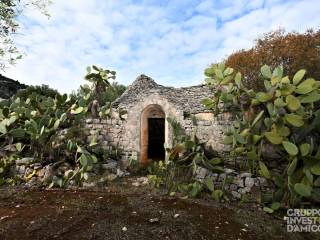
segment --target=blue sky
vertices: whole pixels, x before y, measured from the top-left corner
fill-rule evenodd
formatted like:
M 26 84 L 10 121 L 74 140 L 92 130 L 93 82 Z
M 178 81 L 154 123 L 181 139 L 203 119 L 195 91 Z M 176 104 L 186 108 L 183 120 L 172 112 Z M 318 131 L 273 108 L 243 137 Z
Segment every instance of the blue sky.
M 16 37 L 16 43 L 26 55 L 17 65 L 9 68 L 4 74 L 27 84 L 46 84 L 63 92 L 70 92 L 77 89 L 79 85 L 84 83 L 83 77 L 85 73 L 86 66 L 94 64 L 99 66 L 117 71 L 117 80 L 126 85 L 131 83 L 136 77 L 142 73 L 152 77 L 160 84 L 172 86 L 185 86 L 199 84 L 203 81 L 203 70 L 211 63 L 223 60 L 229 54 L 239 49 L 252 47 L 255 39 L 264 33 L 281 28 L 291 31 L 303 32 L 309 28 L 320 28 L 320 0 L 314 0 L 212 0 L 71 0 L 53 0 L 53 4 L 48 8 L 52 18 L 48 19 L 33 9 L 28 9 L 19 19 L 21 26 L 20 33 Z

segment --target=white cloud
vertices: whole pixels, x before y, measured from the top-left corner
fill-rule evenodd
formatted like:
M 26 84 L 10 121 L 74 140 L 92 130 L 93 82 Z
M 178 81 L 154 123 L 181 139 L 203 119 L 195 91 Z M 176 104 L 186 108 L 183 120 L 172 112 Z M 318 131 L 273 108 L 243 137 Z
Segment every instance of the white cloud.
M 50 20 L 33 10 L 25 11 L 25 16 L 20 19 L 22 35 L 17 36 L 16 43 L 28 54 L 15 67 L 11 67 L 5 74 L 28 84 L 47 84 L 64 92 L 69 92 L 78 88 L 83 81 L 83 76 L 87 65 L 94 64 L 117 71 L 119 82 L 129 85 L 140 73 L 144 73 L 154 78 L 158 83 L 166 85 L 185 86 L 200 83 L 203 78 L 203 69 L 209 64 L 215 61 L 219 61 L 235 50 L 252 46 L 254 40 L 263 33 L 283 27 L 289 30 L 304 31 L 309 28 L 318 28 L 320 24 L 318 13 L 320 9 L 320 4 L 318 0 L 296 0 L 292 1 L 270 0 L 237 0 L 233 1 L 193 0 L 183 1 L 177 0 L 163 1 L 147 0 L 136 1 L 122 0 L 103 1 L 93 0 L 79 0 L 75 1 L 55 0 L 50 9 L 51 16 Z

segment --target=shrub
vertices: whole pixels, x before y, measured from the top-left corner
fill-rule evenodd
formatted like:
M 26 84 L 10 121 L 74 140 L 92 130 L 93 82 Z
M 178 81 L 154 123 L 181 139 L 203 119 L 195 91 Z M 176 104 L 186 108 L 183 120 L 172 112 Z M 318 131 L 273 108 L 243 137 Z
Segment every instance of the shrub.
M 46 86 L 38 87 L 30 87 L 25 90 L 21 91 L 15 96 L 8 100 L 4 100 L 0 102 L 0 172 L 5 172 L 9 165 L 7 159 L 14 159 L 27 156 L 32 156 L 39 162 L 45 163 L 63 161 L 68 161 L 77 168 L 73 171 L 69 171 L 67 175 L 62 178 L 56 178 L 52 184 L 60 186 L 65 186 L 72 179 L 77 179 L 77 182 L 87 178 L 86 172 L 92 169 L 93 165 L 99 161 L 98 157 L 103 158 L 106 154 L 99 148 L 94 140 L 89 144 L 86 143 L 86 137 L 81 130 L 83 120 L 90 114 L 89 107 L 95 97 L 104 92 L 109 85 L 108 79 L 115 79 L 115 72 L 98 68 L 93 65 L 93 69 L 97 72 L 91 72 L 91 68 L 88 69 L 87 79 L 93 82 L 93 87 L 87 86 L 82 86 L 78 95 L 74 96 L 62 95 Z M 102 117 L 108 117 L 110 112 L 110 103 L 105 105 L 96 106 L 95 111 Z M 113 150 L 109 153 L 110 157 L 115 155 Z M 3 173 L 0 177 L 5 177 Z
M 258 173 L 268 179 L 272 180 L 278 188 L 273 196 L 275 201 L 283 202 L 292 205 L 297 204 L 301 200 L 320 201 L 320 112 L 319 108 L 320 98 L 320 82 L 312 78 L 306 78 L 306 70 L 297 71 L 292 78 L 283 74 L 283 67 L 279 66 L 272 71 L 267 65 L 260 68 L 265 90 L 256 92 L 245 87 L 240 73 L 236 73 L 233 69 L 221 63 L 205 70 L 207 84 L 214 88 L 214 96 L 203 101 L 208 108 L 218 110 L 221 105 L 231 105 L 237 107 L 236 120 L 233 125 L 225 134 L 224 143 L 231 146 L 233 156 L 242 155 L 248 162 L 248 167 L 254 173 Z M 284 160 L 287 165 L 280 176 L 268 169 L 268 160 L 271 155 L 277 156 L 278 161 Z
M 195 178 L 196 173 L 198 168 L 205 168 L 211 171 L 220 173 L 225 170 L 221 167 L 222 159 L 217 156 L 210 158 L 206 156 L 203 145 L 199 143 L 195 132 L 190 136 L 186 135 L 180 123 L 171 118 L 167 118 L 168 123 L 171 125 L 173 132 L 173 146 L 170 148 L 166 147 L 166 160 L 153 163 L 148 168 L 150 174 L 149 177 L 149 181 L 156 187 L 164 186 L 168 193 L 172 195 L 176 192 L 179 192 L 193 198 L 197 197 L 203 190 L 207 190 L 212 193 L 212 197 L 218 200 L 228 200 L 223 188 L 221 189 L 215 189 L 212 179 L 209 177 L 202 182 Z
M 320 31 L 314 31 L 310 30 L 303 34 L 293 32 L 286 35 L 284 31 L 280 30 L 278 31 L 272 32 L 265 35 L 256 41 L 256 45 L 252 48 L 248 50 L 241 50 L 232 54 L 227 58 L 225 63 L 227 67 L 230 67 L 240 72 L 244 75 L 243 84 L 248 88 L 253 88 L 256 90 L 263 90 L 263 81 L 259 81 L 260 68 L 263 64 L 267 64 L 272 68 L 276 68 L 277 66 L 282 65 L 285 73 L 291 78 L 293 77 L 297 69 L 305 69 L 307 72 L 307 77 L 320 77 L 320 53 L 319 49 L 320 43 Z

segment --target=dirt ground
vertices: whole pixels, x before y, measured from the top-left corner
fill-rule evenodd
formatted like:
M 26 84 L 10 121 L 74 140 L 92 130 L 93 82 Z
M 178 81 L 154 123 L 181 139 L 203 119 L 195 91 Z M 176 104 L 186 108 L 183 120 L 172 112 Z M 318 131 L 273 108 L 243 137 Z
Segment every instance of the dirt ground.
M 175 198 L 162 195 L 147 187 L 133 187 L 129 179 L 125 179 L 102 190 L 97 191 L 73 190 L 24 190 L 20 188 L 0 188 L 0 240 L 47 239 L 105 239 L 116 240 L 120 239 L 147 240 L 174 240 L 178 239 L 189 240 L 221 239 L 244 240 L 266 239 L 270 240 L 291 239 L 317 239 L 308 234 L 286 233 L 284 222 L 281 216 L 268 215 L 263 212 L 255 205 L 220 204 L 210 200 L 194 200 Z

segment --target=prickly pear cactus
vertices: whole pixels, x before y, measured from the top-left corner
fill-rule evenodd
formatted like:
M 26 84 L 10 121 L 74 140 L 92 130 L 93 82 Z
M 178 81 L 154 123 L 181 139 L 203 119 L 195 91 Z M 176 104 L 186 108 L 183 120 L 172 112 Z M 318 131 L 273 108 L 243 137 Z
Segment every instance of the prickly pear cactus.
M 204 105 L 218 114 L 220 106 L 236 108 L 236 120 L 233 125 L 225 134 L 224 143 L 232 147 L 232 154 L 236 156 L 244 156 L 248 167 L 252 172 L 260 174 L 274 182 L 278 188 L 274 195 L 274 201 L 285 202 L 291 204 L 299 202 L 302 198 L 320 202 L 320 82 L 312 78 L 305 78 L 306 70 L 299 70 L 292 79 L 284 75 L 281 65 L 272 71 L 267 65 L 261 66 L 261 75 L 264 81 L 265 91 L 258 92 L 245 88 L 241 82 L 242 77 L 240 73 L 235 73 L 232 68 L 225 68 L 224 63 L 211 66 L 205 70 L 206 83 L 214 89 L 212 97 L 202 100 Z M 273 173 L 267 168 L 268 161 L 272 154 L 278 156 L 279 161 L 284 160 L 288 163 L 281 176 Z

